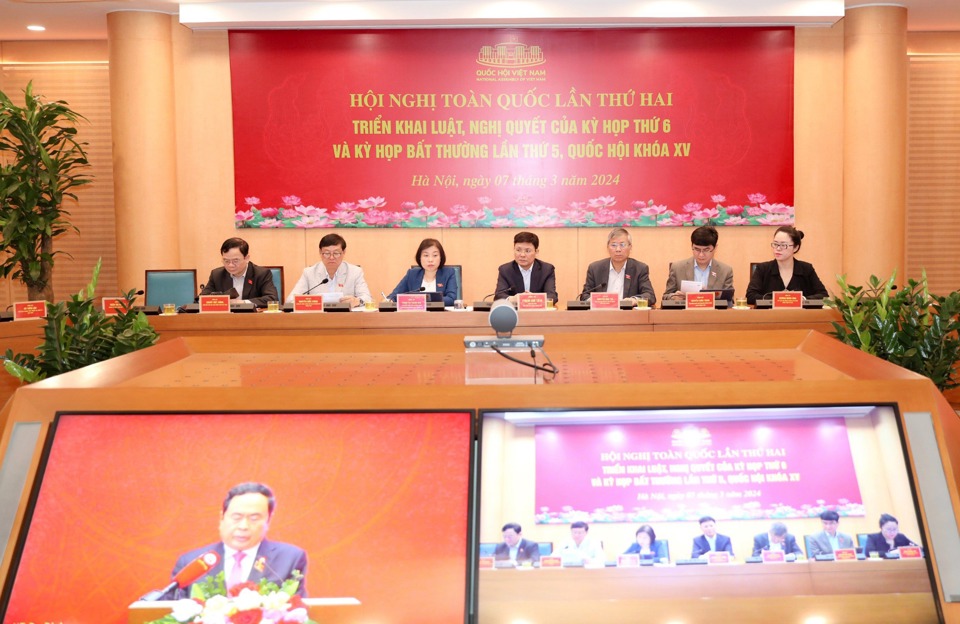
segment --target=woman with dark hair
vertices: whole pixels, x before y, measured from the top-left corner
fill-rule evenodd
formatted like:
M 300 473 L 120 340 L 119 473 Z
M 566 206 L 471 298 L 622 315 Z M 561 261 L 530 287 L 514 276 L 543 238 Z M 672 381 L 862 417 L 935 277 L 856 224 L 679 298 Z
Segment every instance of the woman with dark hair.
M 781 226 L 776 231 L 771 247 L 774 253 L 774 260 L 758 264 L 752 274 L 746 294 L 749 304 L 755 304 L 758 299 L 762 299 L 771 293 L 785 290 L 801 291 L 804 297 L 817 299 L 827 297 L 828 293 L 816 272 L 812 264 L 797 259 L 793 256 L 800 250 L 803 232 L 791 226 Z
M 655 562 L 660 563 L 665 563 L 669 561 L 668 551 L 665 542 L 657 540 L 654 529 L 648 524 L 644 524 L 636 531 L 635 538 L 636 541 L 626 550 L 624 554 L 639 554 L 642 559 L 651 559 Z
M 387 298 L 395 302 L 398 294 L 425 292 L 442 292 L 445 306 L 453 306 L 457 297 L 458 287 L 456 273 L 454 269 L 445 266 L 446 256 L 440 241 L 432 238 L 426 238 L 420 244 L 414 257 L 419 268 L 411 268 Z
M 877 552 L 882 557 L 887 556 L 887 553 L 903 546 L 918 546 L 914 542 L 899 532 L 898 520 L 892 515 L 884 513 L 880 516 L 879 523 L 880 532 L 868 535 L 867 541 L 864 550 L 864 554 L 868 556 L 873 552 Z

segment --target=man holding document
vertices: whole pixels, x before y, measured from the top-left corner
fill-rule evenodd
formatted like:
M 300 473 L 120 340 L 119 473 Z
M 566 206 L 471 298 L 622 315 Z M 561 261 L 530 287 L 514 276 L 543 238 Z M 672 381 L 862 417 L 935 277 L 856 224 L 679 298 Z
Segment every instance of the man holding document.
M 734 290 L 732 267 L 714 259 L 719 236 L 714 226 L 702 226 L 695 229 L 691 235 L 693 257 L 671 263 L 663 299 L 683 299 L 687 292 Z
M 310 294 L 324 294 L 324 303 L 330 302 L 349 303 L 352 308 L 373 300 L 361 267 L 345 262 L 346 242 L 340 235 L 331 233 L 322 237 L 319 243 L 321 262 L 305 268 L 300 278 L 286 299 L 286 303 L 293 303 L 295 295 Z M 328 299 L 332 294 L 339 294 L 335 301 Z

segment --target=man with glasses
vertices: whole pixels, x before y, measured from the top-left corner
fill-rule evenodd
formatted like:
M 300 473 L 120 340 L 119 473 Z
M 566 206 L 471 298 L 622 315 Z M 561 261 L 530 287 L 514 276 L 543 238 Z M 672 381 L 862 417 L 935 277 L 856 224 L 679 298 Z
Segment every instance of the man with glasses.
M 733 290 L 733 272 L 731 267 L 714 258 L 719 237 L 716 228 L 712 226 L 700 226 L 691 233 L 692 257 L 671 263 L 663 299 L 684 299 L 684 294 L 680 288 L 682 281 L 700 282 L 701 290 Z
M 319 243 L 321 262 L 305 268 L 300 278 L 286 299 L 286 303 L 292 303 L 295 295 L 302 294 L 340 293 L 339 303 L 349 303 L 351 307 L 361 306 L 373 300 L 361 267 L 348 263 L 344 260 L 347 245 L 345 239 L 339 235 L 334 233 L 323 236 Z
M 258 307 L 265 307 L 269 301 L 278 301 L 278 294 L 270 270 L 256 265 L 249 260 L 249 244 L 241 238 L 228 238 L 221 246 L 220 250 L 223 266 L 212 270 L 208 279 L 200 294 L 230 293 L 232 288 L 237 294 L 232 300 L 236 302 L 243 301 L 252 303 Z
M 632 249 L 632 238 L 627 230 L 620 228 L 615 228 L 608 234 L 607 247 L 609 258 L 590 263 L 587 270 L 586 279 L 580 299 L 587 299 L 592 292 L 617 292 L 622 300 L 631 299 L 635 302 L 640 299 L 645 299 L 651 307 L 656 303 L 655 293 L 649 278 L 649 266 L 630 257 Z

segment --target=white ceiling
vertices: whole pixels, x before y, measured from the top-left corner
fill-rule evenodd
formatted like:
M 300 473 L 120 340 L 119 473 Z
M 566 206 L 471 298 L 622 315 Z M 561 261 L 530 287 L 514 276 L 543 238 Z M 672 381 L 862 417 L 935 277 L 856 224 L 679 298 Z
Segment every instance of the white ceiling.
M 868 4 L 891 4 L 907 7 L 909 31 L 960 31 L 960 0 L 899 0 L 895 2 L 866 3 L 860 0 L 764 0 L 592 0 L 487 0 L 468 2 L 461 0 L 322 0 L 300 1 L 262 0 L 234 0 L 230 2 L 161 0 L 0 0 L 0 41 L 85 40 L 106 39 L 106 14 L 113 11 L 136 10 L 156 11 L 175 15 L 182 13 L 201 17 L 181 20 L 197 26 L 206 21 L 207 29 L 242 24 L 244 28 L 265 27 L 321 27 L 434 26 L 469 25 L 494 27 L 590 25 L 594 26 L 740 24 L 822 24 L 835 22 L 844 10 Z M 47 31 L 34 33 L 25 28 L 31 24 L 44 25 Z

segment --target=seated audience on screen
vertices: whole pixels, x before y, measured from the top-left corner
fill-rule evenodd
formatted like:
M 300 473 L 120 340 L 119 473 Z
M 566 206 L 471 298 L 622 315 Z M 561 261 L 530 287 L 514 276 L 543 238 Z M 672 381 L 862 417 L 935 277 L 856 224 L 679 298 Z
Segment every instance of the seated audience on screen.
M 540 561 L 540 551 L 537 543 L 523 538 L 521 534 L 522 530 L 518 523 L 507 523 L 502 528 L 503 542 L 497 545 L 494 551 L 494 559 L 503 561 L 508 560 L 520 564 L 527 562 L 532 563 Z
M 228 492 L 223 502 L 219 525 L 220 541 L 189 552 L 179 557 L 172 571 L 172 579 L 184 567 L 206 553 L 215 552 L 219 557 L 219 562 L 196 582 L 204 581 L 222 572 L 226 589 L 247 581 L 258 583 L 262 578 L 279 585 L 289 579 L 299 578 L 298 595 L 306 596 L 307 557 L 305 551 L 294 545 L 266 540 L 266 534 L 276 506 L 274 494 L 270 488 L 260 483 L 247 482 L 237 485 Z M 190 598 L 190 587 L 172 589 L 164 599 Z
M 788 533 L 787 526 L 781 522 L 774 522 L 771 526 L 768 532 L 762 533 L 755 536 L 752 555 L 756 557 L 761 555 L 762 551 L 766 550 L 775 551 L 782 551 L 789 555 L 796 555 L 803 556 L 803 551 L 799 546 L 794 536 Z
M 838 531 L 840 516 L 836 511 L 828 510 L 820 514 L 823 531 L 811 536 L 809 557 L 813 558 L 819 555 L 830 555 L 837 549 L 854 548 L 855 544 L 853 538 L 849 535 Z
M 373 300 L 365 280 L 362 267 L 345 262 L 345 257 L 347 244 L 344 238 L 337 234 L 333 233 L 323 236 L 318 244 L 322 261 L 306 268 L 285 301 L 290 304 L 297 294 L 342 293 L 339 302 L 348 303 L 352 308 Z
M 872 553 L 876 552 L 882 557 L 891 551 L 904 546 L 917 546 L 917 544 L 899 532 L 899 526 L 898 521 L 894 516 L 885 513 L 880 516 L 879 522 L 880 532 L 868 535 L 867 542 L 863 553 L 868 556 Z
M 223 266 L 213 269 L 201 291 L 201 295 L 228 293 L 233 289 L 238 296 L 231 299 L 234 301 L 246 301 L 265 308 L 269 301 L 278 301 L 279 297 L 270 270 L 256 265 L 249 260 L 249 245 L 244 239 L 234 237 L 225 240 L 220 249 Z
M 656 539 L 656 535 L 654 529 L 648 524 L 644 524 L 639 527 L 635 535 L 635 541 L 623 554 L 639 554 L 642 560 L 647 559 L 651 559 L 659 563 L 665 563 L 669 561 L 666 544 L 662 541 Z
M 734 555 L 730 538 L 724 535 L 717 533 L 716 526 L 716 520 L 709 516 L 704 516 L 699 519 L 699 523 L 702 535 L 694 538 L 693 543 L 691 558 L 698 558 L 705 557 L 708 553 L 713 552 L 728 551 L 732 558 Z
M 812 264 L 796 259 L 795 254 L 799 252 L 804 233 L 791 226 L 781 226 L 776 231 L 771 245 L 774 255 L 774 260 L 758 264 L 752 274 L 746 294 L 748 303 L 755 304 L 758 299 L 762 299 L 774 292 L 785 291 L 802 291 L 804 297 L 821 299 L 828 296 L 828 292 L 818 276 Z
M 632 237 L 625 228 L 615 228 L 609 232 L 607 239 L 607 250 L 610 258 L 593 262 L 588 266 L 584 286 L 580 296 L 581 300 L 588 299 L 591 293 L 598 292 L 618 293 L 621 300 L 631 299 L 635 302 L 639 299 L 646 299 L 651 307 L 656 303 L 655 293 L 649 278 L 649 265 L 629 257 L 632 250 Z
M 670 267 L 663 299 L 683 299 L 685 295 L 680 289 L 682 281 L 700 282 L 701 290 L 734 290 L 732 267 L 714 259 L 719 237 L 717 229 L 712 226 L 700 226 L 691 233 L 692 257 L 673 262 Z
M 588 524 L 582 521 L 578 521 L 571 524 L 571 538 L 562 544 L 560 551 L 561 560 L 564 565 L 582 565 L 586 567 L 603 567 L 605 563 L 605 557 L 601 544 L 588 536 L 589 528 Z
M 537 293 L 546 293 L 547 299 L 556 304 L 557 300 L 555 269 L 553 265 L 542 261 L 537 258 L 539 246 L 539 238 L 535 233 L 523 231 L 516 234 L 514 238 L 514 261 L 501 265 L 498 269 L 498 277 L 494 300 L 507 299 L 514 303 L 517 294 L 526 292 Z
M 458 289 L 456 274 L 453 268 L 445 267 L 446 256 L 441 243 L 437 239 L 427 238 L 420 243 L 415 256 L 415 261 L 419 268 L 410 268 L 387 298 L 395 302 L 398 294 L 425 292 L 442 292 L 445 306 L 454 306 Z

